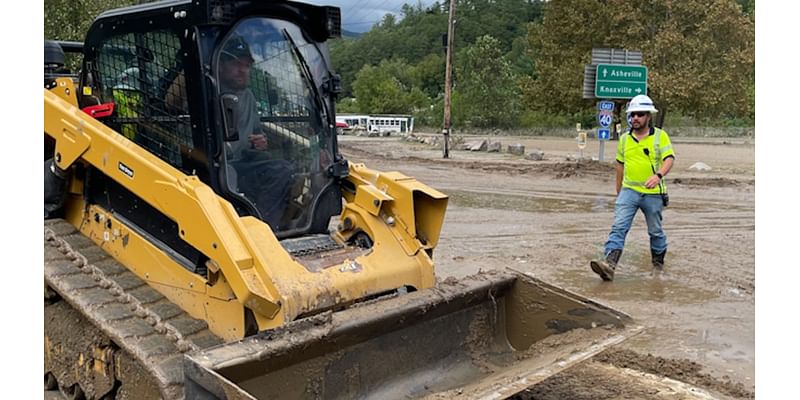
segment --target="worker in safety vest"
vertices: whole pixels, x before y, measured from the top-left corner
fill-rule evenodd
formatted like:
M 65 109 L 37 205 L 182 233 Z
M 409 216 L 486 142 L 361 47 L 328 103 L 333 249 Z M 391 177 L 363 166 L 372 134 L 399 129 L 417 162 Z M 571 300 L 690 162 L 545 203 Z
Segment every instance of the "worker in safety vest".
M 135 140 L 138 124 L 136 122 L 142 109 L 142 98 L 139 67 L 130 67 L 123 71 L 121 75 L 117 78 L 117 82 L 112 89 L 114 100 L 116 104 L 116 113 L 118 118 L 122 121 L 120 129 L 121 133 L 130 140 Z
M 669 203 L 664 178 L 672 168 L 675 156 L 668 134 L 661 129 L 651 126 L 653 115 L 658 112 L 650 98 L 645 95 L 638 95 L 631 100 L 626 111 L 631 129 L 620 137 L 616 155 L 616 189 L 617 195 L 613 225 L 604 249 L 605 259 L 590 261 L 591 269 L 607 282 L 613 280 L 615 269 L 621 256 L 627 234 L 630 229 L 637 210 L 641 209 L 645 217 L 648 230 L 653 267 L 659 270 L 663 269 L 665 256 L 667 249 L 667 239 L 662 227 L 662 210 Z

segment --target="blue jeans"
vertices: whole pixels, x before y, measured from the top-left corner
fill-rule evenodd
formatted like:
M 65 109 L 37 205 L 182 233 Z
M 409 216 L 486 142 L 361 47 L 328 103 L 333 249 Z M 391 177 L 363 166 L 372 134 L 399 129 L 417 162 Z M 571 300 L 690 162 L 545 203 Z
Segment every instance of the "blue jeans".
M 630 229 L 637 210 L 641 209 L 645 216 L 650 240 L 650 249 L 658 254 L 667 250 L 667 239 L 662 227 L 662 213 L 663 203 L 660 194 L 643 194 L 628 188 L 622 188 L 616 200 L 614 222 L 604 249 L 606 257 L 612 250 L 623 249 L 626 236 Z

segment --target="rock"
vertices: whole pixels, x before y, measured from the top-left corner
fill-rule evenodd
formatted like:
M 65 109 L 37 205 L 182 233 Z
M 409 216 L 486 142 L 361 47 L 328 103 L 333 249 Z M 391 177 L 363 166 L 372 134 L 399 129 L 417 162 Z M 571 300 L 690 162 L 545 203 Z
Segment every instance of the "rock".
M 688 170 L 693 171 L 711 171 L 712 169 L 710 166 L 702 162 L 697 162 L 688 168 Z
M 544 153 L 541 149 L 536 149 L 525 156 L 525 159 L 530 160 L 539 161 L 544 160 Z
M 511 145 L 508 146 L 508 152 L 514 155 L 524 155 L 525 153 L 525 147 L 518 143 L 517 144 Z
M 488 144 L 487 140 L 482 140 L 480 141 L 476 141 L 468 143 L 467 144 L 467 149 L 471 151 L 486 151 Z
M 436 145 L 438 142 L 438 138 L 436 137 L 426 137 L 422 143 L 428 145 Z
M 487 152 L 500 152 L 502 148 L 502 146 L 501 142 L 497 141 L 489 144 L 487 148 Z

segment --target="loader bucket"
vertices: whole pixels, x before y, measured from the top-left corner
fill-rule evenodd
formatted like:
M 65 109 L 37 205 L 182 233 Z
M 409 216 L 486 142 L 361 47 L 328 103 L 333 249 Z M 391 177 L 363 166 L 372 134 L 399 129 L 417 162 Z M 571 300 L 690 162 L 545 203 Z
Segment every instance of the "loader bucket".
M 627 326 L 632 321 L 627 315 L 519 272 L 507 270 L 501 272 L 483 273 L 459 280 L 449 279 L 430 289 L 366 303 L 341 311 L 308 318 L 234 342 L 186 355 L 184 360 L 187 398 L 208 399 L 322 398 L 326 399 L 491 398 L 509 397 L 639 332 L 642 328 Z

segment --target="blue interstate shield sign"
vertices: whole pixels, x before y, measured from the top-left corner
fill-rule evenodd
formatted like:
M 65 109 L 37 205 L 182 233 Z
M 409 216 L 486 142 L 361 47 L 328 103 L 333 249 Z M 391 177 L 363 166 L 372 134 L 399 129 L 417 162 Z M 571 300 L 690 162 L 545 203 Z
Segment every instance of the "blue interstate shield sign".
M 608 128 L 611 124 L 613 122 L 613 118 L 612 114 L 605 112 L 601 112 L 598 116 L 598 121 L 600 125 L 604 128 Z

